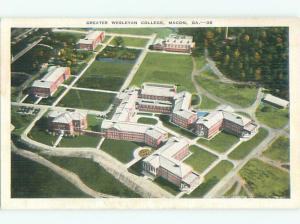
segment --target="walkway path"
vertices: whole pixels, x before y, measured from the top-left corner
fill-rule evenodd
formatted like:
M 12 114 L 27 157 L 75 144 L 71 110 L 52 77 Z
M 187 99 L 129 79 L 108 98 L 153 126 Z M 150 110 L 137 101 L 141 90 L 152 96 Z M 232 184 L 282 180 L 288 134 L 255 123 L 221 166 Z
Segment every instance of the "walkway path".
M 71 87 L 71 89 L 80 90 L 86 91 L 99 92 L 108 93 L 117 94 L 120 92 L 107 90 L 97 89 L 86 88 L 78 87 Z
M 11 59 L 11 64 L 16 61 L 22 56 L 25 54 L 39 43 L 44 39 L 42 38 L 40 38 L 40 39 L 30 44 L 24 49 L 22 50 L 14 56 L 13 57 L 12 61 Z
M 149 46 L 153 41 L 156 37 L 156 34 L 153 34 L 149 40 L 147 44 L 140 54 L 138 58 L 135 63 L 135 64 L 132 68 L 125 81 L 120 89 L 120 91 L 121 91 L 127 88 L 130 84 L 134 76 L 138 70 L 146 56 L 148 51 Z
M 58 175 L 62 177 L 68 181 L 72 184 L 77 188 L 86 194 L 92 196 L 90 197 L 99 198 L 113 198 L 116 196 L 105 194 L 95 191 L 84 184 L 78 176 L 78 175 L 72 172 L 62 168 L 53 163 L 39 155 L 35 153 L 30 152 L 30 151 L 18 149 L 14 147 L 12 147 L 12 151 L 18 155 L 26 158 L 36 162 L 48 168 Z

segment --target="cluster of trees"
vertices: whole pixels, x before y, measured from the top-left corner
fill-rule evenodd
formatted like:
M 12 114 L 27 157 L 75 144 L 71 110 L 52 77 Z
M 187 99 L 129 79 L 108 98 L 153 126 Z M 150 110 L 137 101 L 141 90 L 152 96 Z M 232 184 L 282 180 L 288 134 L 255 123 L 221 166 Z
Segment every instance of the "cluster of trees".
M 108 46 L 100 52 L 96 57 L 97 60 L 101 60 L 101 58 L 110 58 L 114 59 L 131 60 L 136 60 L 140 53 L 140 50 L 135 49 L 131 49 L 122 47 L 116 47 Z
M 193 36 L 197 47 L 194 52 L 195 55 L 202 54 L 207 48 L 208 56 L 214 60 L 218 68 L 228 77 L 235 80 L 244 81 L 253 81 L 269 89 L 272 94 L 288 99 L 289 61 L 288 27 L 236 27 L 224 28 L 218 27 L 216 28 L 180 28 L 179 33 L 185 34 Z

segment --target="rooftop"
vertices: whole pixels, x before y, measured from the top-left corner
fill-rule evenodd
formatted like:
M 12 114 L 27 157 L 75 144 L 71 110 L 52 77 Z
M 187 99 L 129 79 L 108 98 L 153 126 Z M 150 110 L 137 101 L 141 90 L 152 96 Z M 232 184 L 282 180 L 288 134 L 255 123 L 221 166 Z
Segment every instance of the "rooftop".
M 141 88 L 141 94 L 147 95 L 151 95 L 169 97 L 174 97 L 176 93 L 176 86 L 174 85 L 167 84 L 149 83 L 144 83 Z
M 68 124 L 72 122 L 73 120 L 77 121 L 81 120 L 85 118 L 87 114 L 86 113 L 74 111 L 75 112 L 55 111 L 51 111 L 48 115 L 48 117 L 53 118 L 52 122 L 59 123 L 63 123 Z
M 280 106 L 285 108 L 286 107 L 288 106 L 289 102 L 289 101 L 282 99 L 278 97 L 274 96 L 270 94 L 266 94 L 264 98 L 264 100 Z
M 53 66 L 48 69 L 48 72 L 42 79 L 34 81 L 32 86 L 35 87 L 50 88 L 50 87 L 53 83 L 54 82 L 66 71 L 67 67 L 63 67 Z

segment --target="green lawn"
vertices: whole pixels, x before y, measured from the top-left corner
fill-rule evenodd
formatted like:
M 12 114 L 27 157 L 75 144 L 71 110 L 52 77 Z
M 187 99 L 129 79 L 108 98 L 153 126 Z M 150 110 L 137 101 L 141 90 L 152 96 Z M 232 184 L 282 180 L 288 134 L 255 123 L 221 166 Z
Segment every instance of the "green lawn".
M 256 98 L 257 90 L 255 87 L 250 87 L 239 85 L 225 83 L 221 82 L 217 79 L 213 78 L 209 78 L 203 75 L 203 72 L 202 74 L 196 77 L 196 80 L 201 87 L 202 87 L 212 94 L 223 99 L 227 101 L 241 106 L 244 107 L 250 106 L 254 102 Z
M 198 69 L 198 70 L 202 68 L 206 63 L 205 57 L 203 56 L 197 56 L 199 57 L 194 57 L 196 64 L 196 69 Z
M 289 138 L 282 136 L 281 136 L 277 138 L 267 150 L 263 152 L 264 155 L 274 160 L 276 160 L 282 162 L 289 162 L 289 152 L 290 148 L 289 143 Z
M 118 140 L 109 139 L 105 139 L 102 144 L 101 147 L 101 149 L 117 159 L 123 163 L 127 163 L 130 162 L 133 158 L 133 151 L 141 145 L 138 143 L 128 141 Z
M 81 158 L 57 157 L 46 157 L 51 161 L 56 164 L 68 170 L 73 172 L 78 175 L 81 180 L 88 186 L 94 190 L 99 192 L 116 196 L 121 197 L 132 198 L 136 198 L 141 197 L 119 181 L 112 175 L 109 173 L 97 163 L 93 162 L 91 159 Z
M 60 142 L 57 147 L 88 147 L 95 148 L 98 144 L 101 138 L 100 137 L 92 136 L 81 135 L 77 136 L 68 136 L 70 137 L 64 136 Z
M 261 161 L 256 159 L 252 159 L 240 170 L 240 174 L 242 178 L 244 178 L 251 191 L 255 197 L 260 198 L 279 198 L 277 197 L 285 198 L 289 198 L 290 194 L 290 183 L 289 174 L 277 168 L 267 164 Z
M 159 177 L 155 179 L 154 182 L 155 183 L 165 190 L 174 195 L 178 195 L 176 194 L 180 193 L 180 189 L 177 186 L 161 177 Z
M 62 86 L 60 86 L 57 90 L 52 96 L 47 98 L 43 98 L 39 103 L 39 104 L 44 105 L 52 105 L 58 97 L 62 94 L 65 89 L 66 91 L 66 88 Z
M 58 175 L 49 169 L 33 161 L 12 153 L 11 162 L 11 197 L 14 198 L 85 198 L 90 197 L 78 189 L 62 177 Z
M 12 133 L 16 134 L 17 135 L 22 135 L 20 134 L 24 131 L 34 118 L 36 116 L 32 115 L 25 115 L 18 113 L 17 112 L 17 111 L 19 107 L 11 107 L 11 122 L 14 126 L 15 128 Z
M 76 77 L 72 76 L 70 76 L 68 80 L 67 78 L 66 82 L 65 80 L 63 84 L 68 85 L 69 85 L 73 82 Z
M 160 38 L 161 38 L 165 37 L 174 32 L 171 28 L 152 28 L 146 27 L 148 28 L 106 28 L 102 30 L 105 30 L 107 32 L 123 34 L 143 35 L 152 35 L 153 33 L 157 33 L 157 37 Z
M 223 196 L 225 197 L 229 197 L 228 198 L 235 196 L 233 195 L 238 185 L 238 182 L 235 182 L 229 190 L 226 191 L 228 192 L 225 192 Z
M 288 109 L 279 109 L 266 104 L 264 104 L 262 103 L 258 108 L 256 112 L 256 116 L 259 121 L 263 123 L 272 128 L 276 128 L 277 129 L 281 128 L 287 124 L 289 120 L 289 113 Z
M 198 136 L 188 131 L 177 126 L 169 121 L 169 116 L 167 115 L 157 115 L 160 119 L 165 127 L 166 127 L 176 132 L 181 135 L 185 135 L 184 136 L 189 138 L 192 139 Z
M 183 162 L 191 166 L 196 172 L 201 173 L 212 163 L 217 159 L 217 156 L 214 155 L 203 149 L 198 147 L 198 146 L 193 145 L 188 149 L 193 153 Z
M 137 47 L 145 47 L 147 43 L 149 40 L 150 39 L 142 38 L 126 37 L 120 37 L 122 38 L 124 42 L 124 46 Z M 115 38 L 108 44 L 116 46 L 116 42 Z
M 195 92 L 195 88 L 191 80 L 192 65 L 192 61 L 191 56 L 185 55 L 167 54 L 159 53 L 155 53 L 151 52 L 153 53 L 148 53 L 142 64 L 132 80 L 131 85 L 140 86 L 145 82 L 167 83 L 176 84 L 178 85 L 178 91 L 187 90 L 191 92 Z
M 224 160 L 223 160 L 215 166 L 204 178 L 205 178 L 204 182 L 197 187 L 191 194 L 187 195 L 183 196 L 185 197 L 192 198 L 197 198 L 202 197 L 212 189 L 233 167 L 233 164 L 228 161 Z
M 201 95 L 201 101 L 198 107 L 198 108 L 203 109 L 215 109 L 218 105 L 219 107 L 219 103 L 209 98 L 204 95 Z
M 103 119 L 99 118 L 98 119 L 96 115 L 88 114 L 87 117 L 87 121 L 88 125 L 87 130 L 89 130 L 99 132 L 100 130 L 101 124 Z
M 268 131 L 267 130 L 263 128 L 259 128 L 259 130 L 257 134 L 249 140 L 245 142 L 242 143 L 229 154 L 229 158 L 236 160 L 244 159 L 253 149 L 257 146 L 267 137 L 268 133 Z
M 139 123 L 148 124 L 152 124 L 153 125 L 157 124 L 157 120 L 153 118 L 145 117 L 141 117 L 136 121 Z
M 230 147 L 237 143 L 239 140 L 239 138 L 233 135 L 222 131 L 223 132 L 221 132 L 211 139 L 209 140 L 201 138 L 197 141 L 200 144 L 202 144 L 216 151 L 221 153 L 225 152 L 230 149 Z
M 88 91 L 79 90 L 71 89 L 63 98 L 59 103 L 58 106 L 75 108 L 86 109 L 102 111 L 106 110 L 112 103 L 115 97 L 115 94 L 98 92 Z
M 122 63 L 122 61 L 107 62 L 105 61 L 94 61 L 92 65 L 88 69 L 82 77 L 77 81 L 76 86 L 86 88 L 99 89 L 116 91 L 120 89 L 123 84 L 133 65 L 133 63 Z
M 48 145 L 52 146 L 55 142 L 57 140 L 58 136 L 53 135 L 47 132 L 48 126 L 48 121 L 46 117 L 42 117 L 41 119 L 37 121 L 33 128 L 32 128 L 28 134 L 28 137 L 38 142 Z

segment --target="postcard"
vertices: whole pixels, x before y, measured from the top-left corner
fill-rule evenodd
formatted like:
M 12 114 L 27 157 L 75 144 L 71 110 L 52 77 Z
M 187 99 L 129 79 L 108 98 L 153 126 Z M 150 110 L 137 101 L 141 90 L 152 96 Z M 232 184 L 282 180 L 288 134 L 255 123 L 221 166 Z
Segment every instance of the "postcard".
M 299 208 L 300 190 L 300 155 L 299 150 L 300 72 L 300 20 L 295 18 L 276 19 L 272 18 L 251 19 L 205 18 L 132 18 L 26 19 L 1 19 L 1 206 L 5 209 L 186 209 L 211 208 Z

